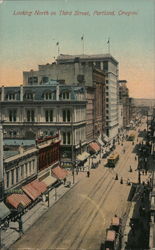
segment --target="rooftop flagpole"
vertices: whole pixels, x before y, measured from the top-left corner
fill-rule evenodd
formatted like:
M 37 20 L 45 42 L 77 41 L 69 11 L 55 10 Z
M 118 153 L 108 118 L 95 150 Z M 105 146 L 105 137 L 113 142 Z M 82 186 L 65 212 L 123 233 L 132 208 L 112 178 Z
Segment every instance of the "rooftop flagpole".
M 109 37 L 107 42 L 108 48 L 108 52 L 110 55 L 110 39 Z
M 56 44 L 58 52 L 58 57 L 60 53 L 60 51 L 59 42 L 56 43 Z
M 84 56 L 84 33 L 81 38 L 82 46 L 82 53 Z

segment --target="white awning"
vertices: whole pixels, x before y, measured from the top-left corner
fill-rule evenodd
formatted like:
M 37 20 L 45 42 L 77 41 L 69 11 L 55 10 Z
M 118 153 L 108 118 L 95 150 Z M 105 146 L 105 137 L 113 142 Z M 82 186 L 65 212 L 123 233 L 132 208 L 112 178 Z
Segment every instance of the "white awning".
M 82 161 L 86 160 L 90 155 L 90 154 L 86 152 L 82 152 L 84 153 L 78 155 L 77 158 L 77 160 Z
M 103 134 L 103 141 L 107 143 L 108 141 L 109 143 L 109 139 L 108 136 L 105 134 Z
M 48 176 L 48 177 L 41 181 L 43 182 L 48 186 L 49 186 L 53 184 L 58 180 L 52 176 Z
M 98 137 L 98 141 L 101 146 L 104 146 L 106 144 L 99 138 Z

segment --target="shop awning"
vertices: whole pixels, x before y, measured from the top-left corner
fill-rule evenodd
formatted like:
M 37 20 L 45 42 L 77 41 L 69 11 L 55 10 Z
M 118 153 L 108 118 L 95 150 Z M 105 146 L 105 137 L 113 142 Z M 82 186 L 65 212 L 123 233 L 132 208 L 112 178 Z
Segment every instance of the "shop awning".
M 64 169 L 59 166 L 56 167 L 52 169 L 52 174 L 58 179 L 63 180 L 65 177 L 66 179 L 66 177 L 68 174 L 68 172 Z
M 4 203 L 5 202 L 0 202 L 0 219 L 2 220 L 10 214 L 10 210 L 8 209 Z
M 43 193 L 47 190 L 47 188 L 46 184 L 40 181 L 36 180 L 34 180 L 34 181 L 22 187 L 22 190 L 33 200 L 35 200 L 37 198 Z
M 47 186 L 44 182 L 36 180 L 32 182 L 31 183 L 31 184 L 36 190 L 40 192 L 40 194 L 44 193 L 47 189 Z
M 89 144 L 90 151 L 92 151 L 96 153 L 99 151 L 100 151 L 100 146 L 95 142 L 93 142 Z
M 98 143 L 102 146 L 106 145 L 105 144 L 99 137 L 98 139 Z
M 24 208 L 28 206 L 31 202 L 31 201 L 26 194 L 13 194 L 9 196 L 8 196 L 6 200 L 7 202 L 15 208 L 17 209 L 21 204 Z
M 87 159 L 90 155 L 90 154 L 86 152 L 82 152 L 84 153 L 77 155 L 77 160 L 79 161 L 83 161 Z
M 105 143 L 109 142 L 109 137 L 107 135 L 103 134 L 103 140 Z
M 41 181 L 45 183 L 48 187 L 55 183 L 57 180 L 56 178 L 52 176 L 48 176 L 48 177 Z

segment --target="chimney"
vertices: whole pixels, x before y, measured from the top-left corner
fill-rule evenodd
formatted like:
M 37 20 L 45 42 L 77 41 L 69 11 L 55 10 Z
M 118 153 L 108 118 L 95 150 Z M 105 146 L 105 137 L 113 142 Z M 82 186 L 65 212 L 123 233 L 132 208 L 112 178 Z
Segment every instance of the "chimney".
M 4 176 L 3 161 L 3 128 L 1 122 L 0 123 L 0 201 L 2 201 L 4 197 Z

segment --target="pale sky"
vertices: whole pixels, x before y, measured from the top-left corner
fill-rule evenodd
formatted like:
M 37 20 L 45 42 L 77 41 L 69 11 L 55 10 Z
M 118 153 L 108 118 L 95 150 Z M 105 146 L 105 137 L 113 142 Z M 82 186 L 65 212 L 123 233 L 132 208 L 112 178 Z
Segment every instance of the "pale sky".
M 57 55 L 56 41 L 60 43 L 60 53 L 65 54 L 82 54 L 82 48 L 81 37 L 84 33 L 85 50 L 85 54 L 108 53 L 107 41 L 110 36 L 111 53 L 119 63 L 119 76 L 120 80 L 127 80 L 131 97 L 155 98 L 155 0 L 77 0 L 26 0 L 5 0 L 0 2 L 0 85 L 18 85 L 22 84 L 22 72 L 32 69 L 37 69 L 37 65 L 42 64 L 51 63 Z M 94 11 L 103 12 L 110 12 L 115 15 L 94 15 Z M 88 16 L 74 15 L 75 11 L 88 12 Z M 70 15 L 60 15 L 60 10 L 70 12 Z M 35 15 L 36 11 L 45 12 L 47 15 Z M 26 11 L 30 15 L 18 15 L 21 11 Z M 128 17 L 127 12 L 132 12 Z M 50 15 L 52 11 L 56 15 Z

